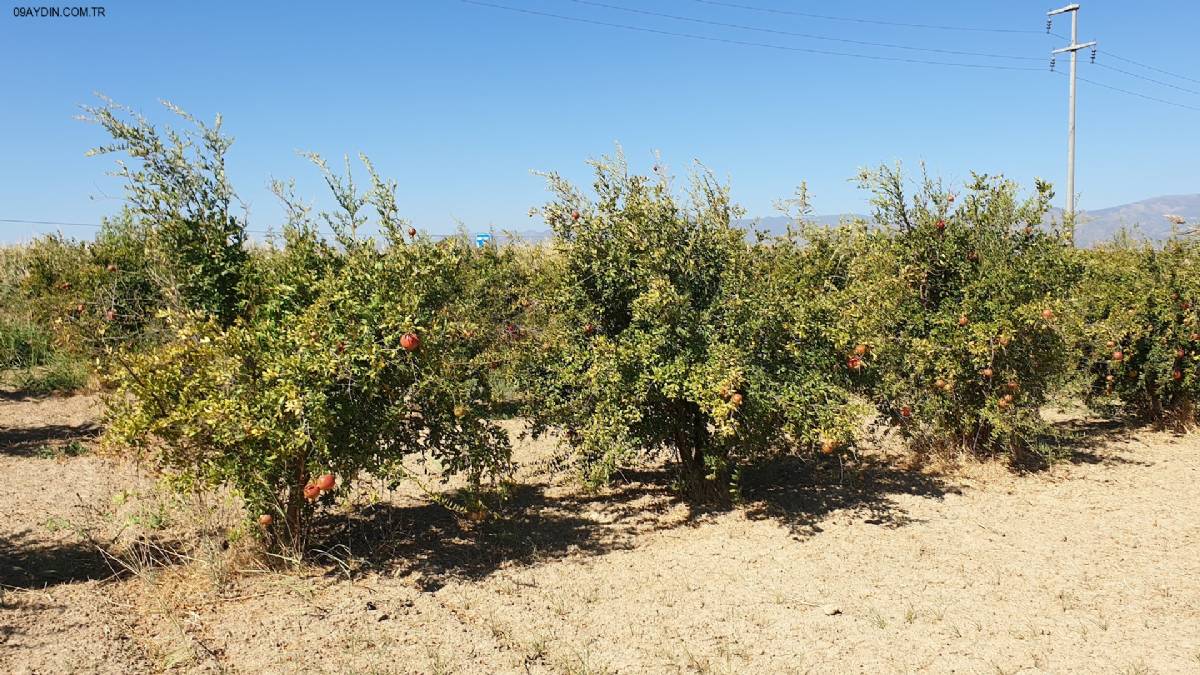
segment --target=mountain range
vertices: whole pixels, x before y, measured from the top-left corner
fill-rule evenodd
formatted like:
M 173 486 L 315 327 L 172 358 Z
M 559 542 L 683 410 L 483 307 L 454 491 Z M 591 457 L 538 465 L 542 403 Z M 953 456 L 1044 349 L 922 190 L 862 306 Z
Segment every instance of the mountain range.
M 1169 237 L 1174 223 L 1167 216 L 1183 217 L 1192 228 L 1200 222 L 1200 194 L 1159 196 L 1135 202 L 1101 209 L 1079 212 L 1076 230 L 1076 243 L 1080 246 L 1089 246 L 1109 240 L 1123 228 L 1128 228 L 1135 238 L 1160 241 Z M 784 234 L 790 220 L 785 215 L 755 219 L 748 219 L 741 222 L 745 227 L 754 224 L 772 234 Z M 842 220 L 869 219 L 866 215 L 849 213 L 809 217 L 810 221 L 823 225 L 834 225 Z M 1043 222 L 1062 221 L 1063 210 L 1058 208 L 1052 208 Z
M 1079 212 L 1076 230 L 1076 243 L 1081 246 L 1090 246 L 1110 239 L 1123 228 L 1128 228 L 1137 238 L 1160 241 L 1171 235 L 1173 223 L 1167 216 L 1183 217 L 1192 228 L 1200 222 L 1200 194 L 1164 195 L 1126 204 L 1099 209 Z M 771 234 L 784 234 L 790 219 L 784 215 L 740 220 L 738 224 L 747 228 L 752 225 Z M 845 213 L 810 216 L 807 220 L 822 225 L 833 225 L 843 220 L 870 219 L 862 214 Z M 533 242 L 549 238 L 550 232 L 545 230 L 527 230 L 513 233 L 518 239 Z M 1047 214 L 1046 221 L 1061 220 L 1063 210 L 1055 207 Z

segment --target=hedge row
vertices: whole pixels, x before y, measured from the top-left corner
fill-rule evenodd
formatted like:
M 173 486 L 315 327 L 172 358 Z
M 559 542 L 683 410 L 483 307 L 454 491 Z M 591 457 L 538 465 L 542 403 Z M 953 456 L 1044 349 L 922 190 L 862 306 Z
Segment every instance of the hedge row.
M 55 326 L 61 343 L 96 360 L 112 393 L 107 443 L 153 460 L 181 487 L 233 485 L 272 544 L 302 553 L 310 516 L 360 472 L 399 482 L 421 461 L 479 487 L 509 475 L 509 440 L 494 420 L 516 408 L 537 435 L 554 430 L 584 476 L 599 483 L 625 462 L 664 452 L 678 463 L 680 489 L 696 499 L 724 502 L 736 493 L 738 466 L 778 454 L 850 452 L 866 422 L 879 419 L 898 428 L 915 448 L 1052 459 L 1040 410 L 1052 398 L 1076 394 L 1097 408 L 1180 424 L 1193 423 L 1200 386 L 1200 246 L 1180 236 L 1158 247 L 1122 240 L 1092 250 L 1076 250 L 1062 225 L 1043 225 L 1052 191 L 1042 182 L 1024 199 L 1013 182 L 981 174 L 957 190 L 925 178 L 911 193 L 899 172 L 885 167 L 859 177 L 876 205 L 873 220 L 822 228 L 805 224 L 802 192 L 795 227 L 784 237 L 745 232 L 727 188 L 702 171 L 681 191 L 664 176 L 632 174 L 621 157 L 596 160 L 593 190 L 585 192 L 550 174 L 551 201 L 539 211 L 554 233 L 549 243 L 475 246 L 464 237 L 431 239 L 400 218 L 393 185 L 367 165 L 366 192 L 316 158 L 339 208 L 314 215 L 283 184 L 275 186 L 290 215 L 279 237 L 266 246 L 249 246 L 222 167 L 228 142 L 216 127 L 165 136 L 147 122 L 110 107 L 92 112 L 131 158 L 127 208 L 90 243 L 44 238 L 20 253 L 20 273 L 6 274 L 6 295 L 20 295 L 42 325 Z M 318 235 L 318 224 L 333 225 L 333 240 Z M 370 222 L 381 235 L 358 234 Z

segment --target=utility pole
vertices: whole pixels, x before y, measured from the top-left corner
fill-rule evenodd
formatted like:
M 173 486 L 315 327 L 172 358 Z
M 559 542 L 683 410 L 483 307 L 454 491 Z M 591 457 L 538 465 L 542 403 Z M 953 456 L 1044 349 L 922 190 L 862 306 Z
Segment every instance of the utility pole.
M 1054 56 L 1063 53 L 1070 53 L 1068 131 L 1067 203 L 1064 220 L 1070 223 L 1072 232 L 1075 212 L 1074 168 L 1075 164 L 1075 117 L 1077 52 L 1082 49 L 1092 47 L 1092 58 L 1094 62 L 1096 41 L 1092 41 L 1082 44 L 1078 43 L 1078 16 L 1079 4 L 1071 4 L 1064 7 L 1048 12 L 1047 32 L 1050 32 L 1052 17 L 1059 14 L 1071 13 L 1071 44 L 1064 48 L 1056 49 L 1051 52 L 1051 69 L 1054 69 Z

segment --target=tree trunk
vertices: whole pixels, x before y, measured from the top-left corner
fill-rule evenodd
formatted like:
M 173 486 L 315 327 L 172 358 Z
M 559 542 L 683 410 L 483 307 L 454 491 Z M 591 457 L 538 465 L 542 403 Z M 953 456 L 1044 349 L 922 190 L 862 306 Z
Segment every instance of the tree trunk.
M 712 445 L 705 418 L 697 405 L 689 402 L 684 404 L 685 410 L 675 434 L 681 469 L 681 491 L 689 501 L 726 506 L 730 503 L 729 484 L 730 478 L 726 458 L 712 455 L 715 449 Z M 716 460 L 713 467 L 708 466 L 707 460 Z
M 302 488 L 309 482 L 309 477 L 305 459 L 301 458 L 297 462 L 293 472 L 294 480 L 293 484 L 288 486 L 286 501 L 285 520 L 285 530 L 279 542 L 281 548 L 297 559 L 302 558 L 307 532 L 307 524 L 305 516 L 306 503 Z

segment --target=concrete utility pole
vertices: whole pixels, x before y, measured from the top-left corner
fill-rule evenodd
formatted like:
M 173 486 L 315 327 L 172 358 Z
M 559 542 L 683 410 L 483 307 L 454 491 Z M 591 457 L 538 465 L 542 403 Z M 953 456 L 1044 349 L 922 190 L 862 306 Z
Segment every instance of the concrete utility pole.
M 1093 48 L 1093 61 L 1095 57 L 1096 40 L 1082 44 L 1078 43 L 1078 16 L 1079 4 L 1073 4 L 1048 12 L 1048 17 L 1069 12 L 1071 16 L 1071 45 L 1051 51 L 1051 68 L 1053 69 L 1054 57 L 1061 53 L 1070 53 L 1069 89 L 1068 152 L 1067 183 L 1067 204 L 1064 218 L 1073 221 L 1075 213 L 1074 169 L 1075 163 L 1075 115 L 1077 52 L 1082 49 Z M 1051 19 L 1047 18 L 1047 32 L 1050 31 Z

